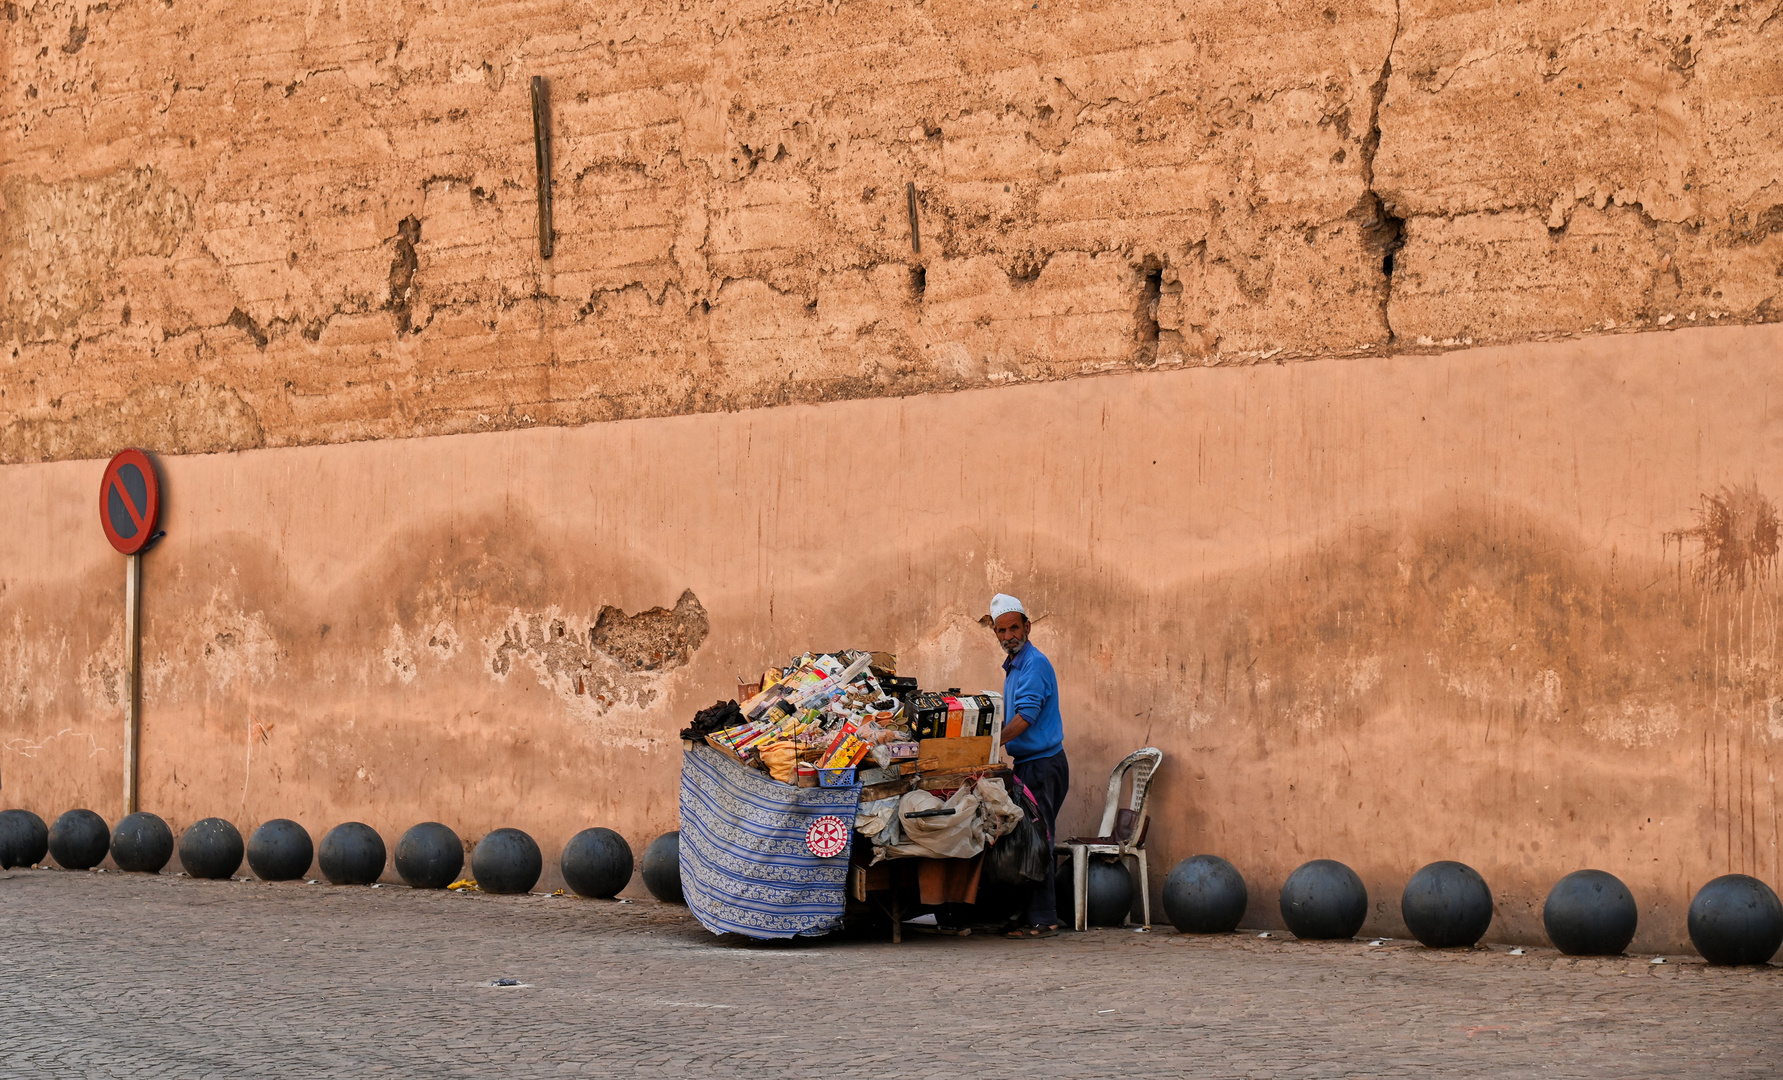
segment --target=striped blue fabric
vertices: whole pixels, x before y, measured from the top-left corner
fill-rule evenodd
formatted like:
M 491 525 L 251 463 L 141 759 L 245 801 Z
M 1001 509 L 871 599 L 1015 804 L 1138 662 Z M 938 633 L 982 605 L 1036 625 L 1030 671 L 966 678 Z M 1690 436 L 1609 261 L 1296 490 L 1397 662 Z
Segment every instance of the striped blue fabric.
M 819 817 L 836 816 L 846 824 L 851 849 L 860 788 L 803 788 L 785 784 L 737 763 L 710 747 L 696 745 L 684 755 L 680 795 L 680 863 L 683 891 L 689 908 L 704 926 L 715 933 L 735 933 L 760 939 L 823 935 L 841 925 L 850 850 L 825 859 L 812 854 L 806 844 L 807 829 Z

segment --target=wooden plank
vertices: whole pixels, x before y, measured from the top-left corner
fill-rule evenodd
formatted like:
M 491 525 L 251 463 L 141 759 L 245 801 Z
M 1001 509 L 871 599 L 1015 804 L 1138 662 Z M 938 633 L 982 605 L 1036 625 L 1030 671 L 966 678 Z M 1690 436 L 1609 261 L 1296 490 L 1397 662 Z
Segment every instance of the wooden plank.
M 972 736 L 921 740 L 918 761 L 920 771 L 925 774 L 955 769 L 986 765 L 990 762 L 994 736 Z
M 890 864 L 882 864 L 875 866 L 855 866 L 851 868 L 851 887 L 855 900 L 862 902 L 867 902 L 870 893 L 882 892 L 891 889 L 893 884 Z
M 901 778 L 863 787 L 859 797 L 862 803 L 901 795 L 911 790 L 915 785 L 916 778 L 913 776 Z
M 975 778 L 981 776 L 999 777 L 1008 775 L 1013 771 L 1006 765 L 982 765 L 964 769 L 949 770 L 936 773 L 925 773 L 916 785 L 919 789 L 929 791 L 956 789 L 964 786 Z

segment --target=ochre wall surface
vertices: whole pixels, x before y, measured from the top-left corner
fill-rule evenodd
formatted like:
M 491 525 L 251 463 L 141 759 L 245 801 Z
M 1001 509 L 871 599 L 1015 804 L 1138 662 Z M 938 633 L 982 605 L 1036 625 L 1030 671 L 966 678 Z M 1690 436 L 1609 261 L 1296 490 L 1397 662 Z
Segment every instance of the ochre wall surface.
M 1562 873 L 1593 866 L 1621 875 L 1642 903 L 1641 949 L 1682 949 L 1685 905 L 1702 882 L 1732 870 L 1779 882 L 1776 759 L 1783 723 L 1778 667 L 1776 493 L 1783 489 L 1783 327 L 1697 329 L 1411 356 L 1190 370 L 563 428 L 164 458 L 168 538 L 147 556 L 142 802 L 178 827 L 215 813 L 243 825 L 290 815 L 315 832 L 357 818 L 394 837 L 415 820 L 441 819 L 471 838 L 508 824 L 533 832 L 551 859 L 576 828 L 605 823 L 641 845 L 676 824 L 677 729 L 746 674 L 805 647 L 888 647 L 927 685 L 998 686 L 998 652 L 978 620 L 995 589 L 1023 595 L 1037 617 L 1035 640 L 1058 664 L 1075 784 L 1064 825 L 1088 829 L 1109 767 L 1133 747 L 1164 749 L 1151 842 L 1155 888 L 1174 860 L 1206 850 L 1232 858 L 1252 885 L 1251 925 L 1278 926 L 1274 894 L 1292 867 L 1317 856 L 1351 863 L 1371 889 L 1370 931 L 1398 932 L 1398 890 L 1420 864 L 1453 857 L 1479 868 L 1497 892 L 1499 940 L 1540 940 L 1540 900 Z M 50 817 L 77 804 L 118 815 L 122 564 L 94 521 L 100 460 L 0 466 L 0 672 L 4 672 L 3 800 Z
M 1416 0 L 1113 2 L 436 3 L 3 0 L 0 25 L 0 462 L 102 457 L 129 443 L 177 453 L 313 444 L 896 395 L 1133 368 L 1373 355 L 1720 322 L 1768 322 L 1783 316 L 1783 64 L 1778 0 L 1659 5 L 1621 0 L 1469 5 Z M 551 81 L 557 255 L 537 257 L 530 76 Z M 911 250 L 905 187 L 918 198 L 923 250 Z

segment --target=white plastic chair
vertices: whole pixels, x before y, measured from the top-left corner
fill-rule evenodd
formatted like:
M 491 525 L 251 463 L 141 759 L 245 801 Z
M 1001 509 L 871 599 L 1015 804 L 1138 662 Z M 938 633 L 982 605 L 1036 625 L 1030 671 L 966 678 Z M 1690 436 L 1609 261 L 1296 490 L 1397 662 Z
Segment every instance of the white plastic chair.
M 1073 837 L 1055 847 L 1056 852 L 1072 855 L 1076 930 L 1087 930 L 1087 885 L 1089 856 L 1110 855 L 1118 858 L 1133 857 L 1137 863 L 1144 925 L 1150 928 L 1149 881 L 1144 843 L 1149 824 L 1147 812 L 1151 780 L 1163 757 L 1161 749 L 1146 747 L 1131 753 L 1114 768 L 1109 781 L 1104 811 L 1097 835 L 1093 837 Z M 1127 807 L 1119 806 L 1121 787 L 1130 772 L 1133 779 Z

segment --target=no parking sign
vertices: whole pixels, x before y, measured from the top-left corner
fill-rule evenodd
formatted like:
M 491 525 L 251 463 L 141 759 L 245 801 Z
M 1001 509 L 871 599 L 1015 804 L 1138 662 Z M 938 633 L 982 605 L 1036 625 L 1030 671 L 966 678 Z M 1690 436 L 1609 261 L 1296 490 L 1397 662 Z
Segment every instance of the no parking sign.
M 125 670 L 126 676 L 125 729 L 123 772 L 124 790 L 123 807 L 125 815 L 137 811 L 140 712 L 141 702 L 141 630 L 142 554 L 161 534 L 156 530 L 162 499 L 160 481 L 152 460 L 141 449 L 129 448 L 117 453 L 106 466 L 99 495 L 100 524 L 111 546 L 127 556 L 125 586 Z
M 155 536 L 161 499 L 159 478 L 149 457 L 140 449 L 128 448 L 115 455 L 106 468 L 100 491 L 100 520 L 107 539 L 121 554 L 134 555 L 142 551 Z

